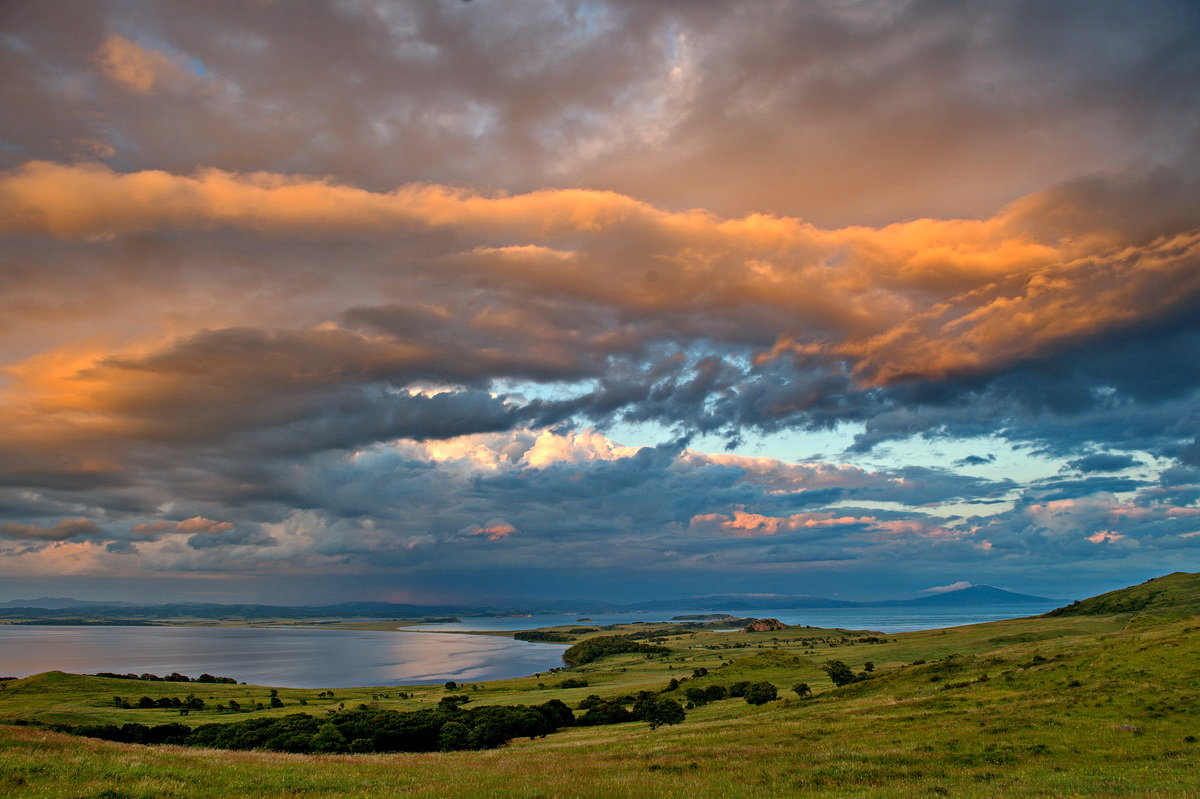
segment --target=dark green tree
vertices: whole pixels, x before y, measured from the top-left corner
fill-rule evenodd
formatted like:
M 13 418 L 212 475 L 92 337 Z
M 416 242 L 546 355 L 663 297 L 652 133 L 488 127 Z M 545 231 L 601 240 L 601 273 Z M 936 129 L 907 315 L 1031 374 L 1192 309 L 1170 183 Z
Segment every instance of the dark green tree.
M 469 728 L 462 724 L 451 720 L 443 725 L 438 736 L 438 750 L 443 751 L 457 751 L 471 748 L 471 732 Z
M 348 742 L 340 730 L 332 723 L 326 722 L 318 727 L 316 732 L 310 740 L 310 744 L 312 752 L 327 753 L 340 753 L 349 751 Z
M 683 708 L 674 700 L 662 698 L 650 700 L 650 705 L 642 713 L 643 720 L 647 721 L 651 729 L 656 729 L 660 726 L 678 724 L 685 720 L 686 715 Z
M 850 667 L 844 662 L 837 660 L 829 660 L 822 667 L 836 687 L 854 683 L 858 679 Z
M 751 684 L 747 689 L 744 696 L 747 702 L 752 705 L 761 705 L 777 699 L 777 689 L 772 683 L 763 681 Z

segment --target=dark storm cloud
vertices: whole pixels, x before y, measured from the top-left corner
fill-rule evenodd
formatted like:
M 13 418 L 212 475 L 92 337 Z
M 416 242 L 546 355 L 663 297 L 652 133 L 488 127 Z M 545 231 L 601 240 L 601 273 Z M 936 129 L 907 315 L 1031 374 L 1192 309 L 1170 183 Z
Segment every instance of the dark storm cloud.
M 1107 453 L 1094 453 L 1068 462 L 1067 466 L 1084 473 L 1120 471 L 1141 464 L 1138 460 L 1129 454 Z
M 995 462 L 995 456 L 990 454 L 986 456 L 969 455 L 955 461 L 954 465 L 959 467 L 966 466 L 980 466 Z

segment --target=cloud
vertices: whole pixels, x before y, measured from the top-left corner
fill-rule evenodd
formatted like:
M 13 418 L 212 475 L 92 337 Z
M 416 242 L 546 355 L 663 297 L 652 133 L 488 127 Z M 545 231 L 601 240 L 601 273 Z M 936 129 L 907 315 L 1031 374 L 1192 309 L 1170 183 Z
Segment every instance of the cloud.
M 140 534 L 185 533 L 201 533 L 214 535 L 227 532 L 234 529 L 236 525 L 229 522 L 219 522 L 199 516 L 189 518 L 175 522 L 163 520 L 153 522 L 136 524 L 130 528 L 131 532 Z
M 59 160 L 72 141 L 104 135 L 133 168 L 186 169 L 203 162 L 225 169 L 332 174 L 354 183 L 483 183 L 523 191 L 546 186 L 602 186 L 671 207 L 706 207 L 732 215 L 754 210 L 801 216 L 827 224 L 870 223 L 952 215 L 981 216 L 1036 187 L 1092 173 L 1099 164 L 1188 166 L 1196 122 L 1185 110 L 1197 82 L 1188 68 L 1196 10 L 1185 1 L 1154 0 L 1132 20 L 1119 9 L 1091 4 L 1071 9 L 914 5 L 864 8 L 801 2 L 770 3 L 746 9 L 704 4 L 586 2 L 557 6 L 524 1 L 493 9 L 486 4 L 348 3 L 297 11 L 285 5 L 221 5 L 176 15 L 154 3 L 97 2 L 67 17 L 36 3 L 7 14 L 13 61 L 2 100 L 15 117 L 8 135 L 20 157 Z M 153 86 L 181 52 L 198 59 L 229 88 L 202 98 L 130 92 L 126 86 Z M 111 91 L 94 83 L 119 63 L 128 76 Z M 94 59 L 115 41 L 123 44 L 111 67 Z
M 974 586 L 973 583 L 966 581 L 957 581 L 946 585 L 929 587 L 930 588 L 922 589 L 922 593 L 940 594 L 963 590 Z
M 495 519 L 483 525 L 472 525 L 466 528 L 462 531 L 464 535 L 484 536 L 489 541 L 497 541 L 518 532 L 517 528 L 503 520 Z
M 1094 453 L 1068 462 L 1068 466 L 1083 473 L 1106 472 L 1120 471 L 1140 464 L 1139 460 L 1126 453 Z
M 830 369 L 841 360 L 852 364 L 858 388 L 1002 373 L 1014 366 L 1182 312 L 1200 292 L 1193 267 L 1200 252 L 1200 232 L 1181 231 L 1150 241 L 1123 238 L 1105 227 L 1075 238 L 1035 237 L 1018 226 L 1022 205 L 988 220 L 921 220 L 878 228 L 819 229 L 795 219 L 759 216 L 725 220 L 701 211 L 667 212 L 613 192 L 553 191 L 490 197 L 434 186 L 410 186 L 384 193 L 283 175 L 241 175 L 210 170 L 191 177 L 149 172 L 118 174 L 102 166 L 31 163 L 0 178 L 0 208 L 10 231 L 71 236 L 113 236 L 141 230 L 231 228 L 263 234 L 288 233 L 304 237 L 367 234 L 436 238 L 449 231 L 478 243 L 446 255 L 450 278 L 494 294 L 502 306 L 476 316 L 479 333 L 492 326 L 501 334 L 489 377 L 516 377 L 539 361 L 553 374 L 581 368 L 580 348 L 597 354 L 614 347 L 643 356 L 654 341 L 708 337 L 728 347 L 749 349 L 759 366 L 772 359 L 792 359 L 794 368 Z M 623 336 L 613 337 L 595 327 L 555 348 L 547 339 L 558 320 L 547 305 L 507 308 L 510 290 L 555 298 L 555 305 L 580 305 L 588 322 L 623 315 L 632 322 Z M 385 331 L 396 330 L 382 309 L 354 309 L 346 320 Z M 758 324 L 734 324 L 730 313 L 755 307 Z M 627 264 L 659 261 L 670 280 L 656 280 L 658 273 Z M 533 340 L 522 352 L 504 351 L 505 338 Z M 747 378 L 724 368 L 711 373 L 710 382 Z M 529 332 L 514 337 L 509 331 L 517 320 L 533 323 Z M 528 243 L 497 248 L 484 243 L 505 239 Z M 570 240 L 572 249 L 546 248 Z M 409 332 L 403 346 L 419 347 Z
M 93 56 L 105 77 L 129 91 L 143 95 L 148 95 L 167 87 L 189 85 L 197 82 L 196 76 L 175 58 L 162 52 L 144 47 L 119 35 L 109 35 Z
M 995 462 L 995 455 L 989 454 L 985 456 L 971 455 L 955 460 L 954 465 L 959 466 L 980 466 Z
M 793 533 L 812 528 L 853 525 L 858 527 L 871 526 L 879 520 L 872 517 L 838 516 L 828 513 L 803 513 L 782 517 L 776 517 L 736 510 L 729 514 L 704 514 L 693 516 L 688 525 L 694 528 L 714 527 L 736 537 L 774 536 L 783 533 Z
M 296 12 L 288 3 L 200 4 L 180 15 L 161 3 L 99 1 L 62 14 L 47 4 L 24 4 L 6 13 L 0 105 L 8 108 L 0 166 L 0 505 L 8 573 L 105 572 L 452 574 L 458 566 L 632 571 L 660 562 L 689 573 L 791 575 L 818 563 L 945 583 L 945 573 L 1046 572 L 1050 563 L 1140 564 L 1193 543 L 1200 386 L 1200 154 L 1193 112 L 1195 4 L 1153 0 L 1132 16 L 1102 4 L 1062 9 L 921 4 L 707 3 L 335 3 Z M 753 456 L 759 452 L 827 452 L 808 461 Z M 958 472 L 995 470 L 1019 462 L 1003 481 Z
M 95 523 L 84 517 L 74 519 L 66 519 L 50 526 L 9 522 L 0 523 L 0 537 L 13 539 L 57 542 L 83 537 L 91 537 L 99 535 L 102 531 Z

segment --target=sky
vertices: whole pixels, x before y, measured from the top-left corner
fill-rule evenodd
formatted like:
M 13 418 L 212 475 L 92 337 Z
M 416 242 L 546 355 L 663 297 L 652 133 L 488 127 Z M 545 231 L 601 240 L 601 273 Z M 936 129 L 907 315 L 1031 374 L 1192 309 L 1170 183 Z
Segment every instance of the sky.
M 1072 599 L 1200 565 L 1200 7 L 1191 1 L 1093 2 L 482 0 L 190 3 L 102 0 L 0 5 L 0 600 L 54 595 L 131 601 L 474 602 L 558 596 L 623 601 L 730 592 L 807 594 L 855 599 L 921 595 L 954 585 L 983 584 Z

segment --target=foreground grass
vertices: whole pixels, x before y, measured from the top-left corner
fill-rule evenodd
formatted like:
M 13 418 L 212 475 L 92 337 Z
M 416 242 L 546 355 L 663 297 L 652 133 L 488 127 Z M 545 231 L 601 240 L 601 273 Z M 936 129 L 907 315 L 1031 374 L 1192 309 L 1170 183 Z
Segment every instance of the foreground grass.
M 540 702 L 556 696 L 572 703 L 590 693 L 611 695 L 687 676 L 701 666 L 710 672 L 684 685 L 767 679 L 785 690 L 800 680 L 819 689 L 815 700 L 787 699 L 756 708 L 734 698 L 694 709 L 682 725 L 651 731 L 643 724 L 571 729 L 537 741 L 519 741 L 499 750 L 440 754 L 309 756 L 131 746 L 55 734 L 36 727 L 0 727 L 0 796 L 74 799 L 257 796 L 600 797 L 919 796 L 1196 797 L 1200 746 L 1199 627 L 1195 619 L 1148 627 L 1127 624 L 1129 616 L 1019 620 L 887 637 L 887 644 L 850 644 L 851 638 L 796 628 L 778 633 L 743 634 L 688 632 L 667 638 L 672 656 L 613 658 L 567 673 L 482 684 L 472 695 L 478 703 Z M 313 692 L 280 690 L 289 707 L 236 717 L 105 708 L 113 695 L 249 697 L 265 697 L 265 687 L 114 681 L 53 673 L 11 683 L 0 691 L 0 718 L 201 723 L 324 708 Z M 406 701 L 378 696 L 402 689 L 363 688 L 338 691 L 333 705 L 360 702 L 398 708 L 428 706 L 445 692 L 428 686 Z M 856 670 L 872 660 L 879 677 L 834 690 L 818 667 L 827 658 L 846 659 Z M 588 678 L 588 688 L 561 690 L 552 685 L 567 676 Z M 313 706 L 296 707 L 300 695 L 313 696 Z

